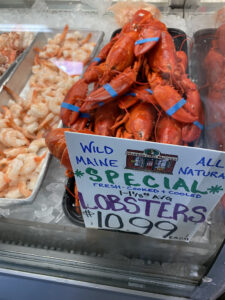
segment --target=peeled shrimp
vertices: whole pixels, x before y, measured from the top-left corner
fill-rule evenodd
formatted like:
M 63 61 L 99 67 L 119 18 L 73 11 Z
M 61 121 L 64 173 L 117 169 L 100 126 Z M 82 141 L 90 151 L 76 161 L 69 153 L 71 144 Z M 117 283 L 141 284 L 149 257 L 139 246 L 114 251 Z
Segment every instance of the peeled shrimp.
M 8 104 L 11 114 L 14 118 L 18 118 L 21 114 L 21 113 L 23 110 L 23 108 L 18 103 L 14 103 L 16 102 L 11 100 Z
M 0 129 L 5 128 L 9 127 L 8 126 L 8 120 L 4 119 L 0 119 Z
M 40 124 L 38 128 L 39 131 L 41 129 L 45 126 L 54 118 L 54 114 L 53 113 L 49 113 L 45 118 Z
M 28 152 L 34 153 L 38 153 L 38 152 L 41 148 L 46 147 L 45 139 L 43 138 L 42 138 L 32 141 L 28 148 Z
M 23 163 L 23 165 L 20 171 L 20 175 L 27 175 L 34 171 L 42 159 L 42 157 L 40 157 L 33 153 L 29 153 L 25 154 L 21 154 L 16 157 L 21 160 Z
M 62 103 L 62 99 L 58 98 L 53 98 L 49 101 L 48 102 L 48 107 L 51 112 L 57 115 L 59 115 L 60 111 L 61 103 Z
M 3 150 L 3 152 L 7 158 L 15 158 L 16 156 L 20 154 L 25 153 L 27 152 L 27 148 L 25 147 L 21 147 L 17 148 L 11 148 Z
M 5 198 L 16 199 L 21 198 L 23 195 L 19 190 L 17 186 L 15 186 L 10 188 L 9 188 L 4 195 Z
M 26 114 L 23 119 L 23 121 L 25 124 L 29 124 L 34 122 L 38 119 L 37 118 L 31 115 L 27 114 Z
M 26 128 L 27 132 L 32 134 L 36 132 L 37 131 L 39 127 L 39 123 L 37 122 L 33 122 L 33 123 L 26 125 Z
M 10 95 L 13 100 L 9 100 L 7 106 L 3 106 L 0 115 L 0 197 L 15 198 L 28 197 L 34 188 L 39 174 L 41 172 L 43 159 L 47 152 L 44 136 L 46 129 L 57 127 L 59 123 L 60 106 L 67 92 L 80 77 L 78 76 L 70 76 L 56 65 L 54 60 L 65 60 L 65 56 L 69 55 L 69 59 L 82 60 L 86 60 L 93 48 L 93 43 L 87 43 L 91 35 L 89 34 L 85 39 L 80 32 L 68 32 L 68 26 L 65 26 L 63 33 L 57 35 L 53 38 L 49 40 L 48 44 L 42 49 L 37 49 L 32 70 L 33 73 L 29 81 L 29 88 L 23 91 L 26 95 L 25 99 L 6 86 L 3 89 Z M 74 58 L 74 53 L 79 56 Z M 54 57 L 54 59 L 49 58 Z
M 29 143 L 29 142 L 26 138 L 20 131 L 10 128 L 2 128 L 0 132 L 0 142 L 6 146 L 9 147 L 18 147 L 22 146 L 30 144 Z
M 21 194 L 26 198 L 30 196 L 32 192 L 27 187 L 26 180 L 24 179 L 20 181 L 19 180 L 18 187 L 18 188 Z
M 42 103 L 38 103 L 36 104 L 32 104 L 28 113 L 32 116 L 36 117 L 37 118 L 41 118 L 45 117 L 48 113 L 48 106 L 47 108 L 46 104 Z
M 35 187 L 37 181 L 38 175 L 38 173 L 32 173 L 29 177 L 29 181 L 27 183 L 27 187 L 29 190 L 33 190 Z
M 9 164 L 6 173 L 6 178 L 7 178 L 9 182 L 15 183 L 19 180 L 18 179 L 21 169 L 23 165 L 23 161 L 17 158 L 14 158 Z

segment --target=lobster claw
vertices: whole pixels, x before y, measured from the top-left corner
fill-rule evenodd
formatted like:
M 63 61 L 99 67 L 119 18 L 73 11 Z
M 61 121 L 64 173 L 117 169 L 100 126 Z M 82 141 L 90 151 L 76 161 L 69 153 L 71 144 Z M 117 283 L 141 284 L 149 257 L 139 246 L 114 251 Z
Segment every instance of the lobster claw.
M 200 115 L 198 120 L 190 124 L 185 124 L 182 128 L 182 137 L 183 141 L 189 143 L 199 139 L 199 138 L 201 134 L 203 129 L 204 119 L 204 112 L 202 106 L 200 110 Z
M 106 71 L 106 66 L 104 62 L 98 65 L 95 65 L 89 66 L 85 73 L 84 72 L 83 78 L 87 84 L 88 83 L 96 82 L 103 76 L 105 69 Z
M 170 117 L 165 115 L 157 122 L 156 135 L 156 142 L 163 143 L 171 144 L 182 145 L 182 129 L 180 124 L 175 120 Z
M 153 94 L 155 99 L 157 102 L 166 113 L 176 120 L 185 123 L 192 123 L 198 119 L 198 116 L 193 114 L 193 112 L 191 111 L 186 110 L 186 103 L 185 99 L 181 98 L 180 94 L 172 87 L 170 86 L 156 86 L 153 90 Z
M 65 137 L 65 132 L 77 132 L 89 134 L 93 134 L 95 133 L 88 129 L 80 130 L 76 130 L 69 128 L 56 128 L 49 131 L 46 136 L 45 139 L 46 144 L 51 154 L 55 156 L 58 160 L 59 159 L 62 165 L 72 172 L 72 167 L 70 161 L 67 147 Z
M 137 61 L 134 65 L 133 69 L 130 67 L 128 68 L 123 72 L 112 79 L 109 84 L 104 85 L 96 90 L 93 91 L 88 95 L 80 109 L 80 112 L 86 112 L 92 110 L 96 108 L 104 103 L 109 102 L 115 100 L 127 92 L 136 80 L 137 72 L 139 68 L 139 64 Z
M 74 130 L 67 128 L 57 128 L 48 132 L 45 138 L 45 141 L 47 146 L 49 150 L 54 156 L 60 160 L 61 164 L 63 164 L 68 170 L 72 171 L 72 167 L 70 161 L 66 144 L 64 133 L 66 131 L 74 131 Z
M 144 27 L 141 31 L 138 38 L 140 39 L 136 41 L 135 44 L 134 52 L 135 56 L 138 56 L 144 54 L 154 47 L 159 40 L 161 35 L 161 30 L 157 29 L 156 29 L 153 27 Z
M 60 116 L 62 121 L 63 121 L 63 124 L 69 127 L 70 126 L 76 121 L 79 115 L 79 107 L 81 103 L 81 102 L 86 96 L 88 92 L 88 85 L 85 81 L 84 79 L 80 79 L 72 86 L 65 97 L 64 101 L 61 106 Z
M 111 128 L 115 122 L 120 113 L 119 107 L 118 107 L 117 103 L 113 102 L 111 102 L 109 103 L 104 105 L 98 108 L 95 113 L 94 130 L 95 133 L 99 135 L 109 136 L 113 136 L 114 130 Z

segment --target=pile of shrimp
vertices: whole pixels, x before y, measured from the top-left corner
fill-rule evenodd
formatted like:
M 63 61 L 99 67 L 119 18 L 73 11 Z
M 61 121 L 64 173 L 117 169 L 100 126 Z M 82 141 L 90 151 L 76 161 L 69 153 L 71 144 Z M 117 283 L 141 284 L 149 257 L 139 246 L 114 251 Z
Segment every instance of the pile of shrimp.
M 81 34 L 77 31 L 68 33 L 68 26 L 66 26 L 62 34 L 57 34 L 53 39 L 49 39 L 47 45 L 42 49 L 34 49 L 37 53 L 34 60 L 34 64 L 32 68 L 32 75 L 29 81 L 29 88 L 26 97 L 21 97 L 8 87 L 4 86 L 4 90 L 13 98 L 9 100 L 7 106 L 2 106 L 2 111 L 0 114 L 0 198 L 26 198 L 30 196 L 34 188 L 41 169 L 43 160 L 46 155 L 47 151 L 44 137 L 47 131 L 58 126 L 60 121 L 60 106 L 67 92 L 81 76 L 70 76 L 62 70 L 57 67 L 51 60 L 52 58 L 81 61 L 86 64 L 95 45 L 95 44 L 89 41 L 91 34 L 83 38 Z
M 8 32 L 0 34 L 0 75 L 2 75 L 7 69 L 14 60 L 30 45 L 33 39 L 33 33 L 29 32 L 24 32 L 20 31 L 22 32 Z

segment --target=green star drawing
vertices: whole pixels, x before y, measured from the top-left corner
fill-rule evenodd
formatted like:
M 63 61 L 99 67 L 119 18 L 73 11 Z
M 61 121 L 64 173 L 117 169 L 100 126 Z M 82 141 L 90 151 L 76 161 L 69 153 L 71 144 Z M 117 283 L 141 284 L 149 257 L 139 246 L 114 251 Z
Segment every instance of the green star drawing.
M 209 190 L 209 193 L 214 193 L 212 194 L 218 193 L 223 190 L 222 186 L 221 186 L 215 185 L 217 186 L 212 186 L 206 190 Z
M 83 172 L 77 169 L 75 172 L 75 175 L 79 178 L 80 178 L 85 174 Z

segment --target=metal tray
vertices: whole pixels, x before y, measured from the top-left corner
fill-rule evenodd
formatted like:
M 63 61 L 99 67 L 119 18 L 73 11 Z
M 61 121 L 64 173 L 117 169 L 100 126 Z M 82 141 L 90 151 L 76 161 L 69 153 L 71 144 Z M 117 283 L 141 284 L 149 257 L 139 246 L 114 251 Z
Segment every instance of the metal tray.
M 0 97 L 0 109 L 2 105 L 6 105 L 11 97 L 8 94 L 1 86 L 7 84 L 8 87 L 13 90 L 18 94 L 22 94 L 23 90 L 27 85 L 30 78 L 32 74 L 32 68 L 35 55 L 33 48 L 37 47 L 40 48 L 44 46 L 47 42 L 48 38 L 52 38 L 56 34 L 62 32 L 62 30 L 51 29 L 47 32 L 41 32 L 37 34 L 34 40 L 31 44 L 29 48 L 24 54 L 22 60 L 18 61 L 16 66 L 12 72 L 1 82 Z M 40 173 L 38 177 L 36 185 L 31 195 L 27 198 L 20 198 L 14 199 L 4 198 L 0 198 L 0 207 L 5 207 L 13 205 L 21 204 L 30 203 L 34 200 L 38 192 L 47 170 L 47 168 L 51 155 L 49 151 L 42 163 L 42 168 Z M 105 33 L 97 31 L 93 31 L 86 29 L 73 28 L 68 31 L 70 32 L 75 30 L 81 32 L 84 36 L 91 32 L 92 36 L 91 40 L 97 44 L 92 52 L 91 59 L 95 55 L 102 40 Z M 58 127 L 62 127 L 62 123 L 60 120 Z
M 36 35 L 37 34 L 33 33 L 34 34 L 33 39 L 29 46 L 12 62 L 8 68 L 0 77 L 0 87 L 3 84 L 14 70 L 17 64 L 19 64 L 23 59 L 25 55 L 29 52 L 36 37 Z M 8 31 L 0 31 L 0 34 L 6 33 Z

